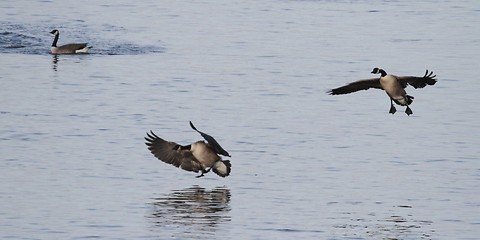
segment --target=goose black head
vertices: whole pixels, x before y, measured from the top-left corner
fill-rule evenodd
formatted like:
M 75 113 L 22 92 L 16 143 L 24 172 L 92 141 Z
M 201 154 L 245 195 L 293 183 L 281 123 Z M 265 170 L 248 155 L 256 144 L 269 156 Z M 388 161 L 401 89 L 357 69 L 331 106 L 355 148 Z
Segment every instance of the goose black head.
M 49 33 L 51 34 L 58 35 L 59 33 L 60 32 L 56 29 L 53 30 Z
M 374 74 L 381 74 L 382 77 L 386 76 L 387 74 L 384 70 L 376 67 L 376 68 L 373 69 L 371 73 Z

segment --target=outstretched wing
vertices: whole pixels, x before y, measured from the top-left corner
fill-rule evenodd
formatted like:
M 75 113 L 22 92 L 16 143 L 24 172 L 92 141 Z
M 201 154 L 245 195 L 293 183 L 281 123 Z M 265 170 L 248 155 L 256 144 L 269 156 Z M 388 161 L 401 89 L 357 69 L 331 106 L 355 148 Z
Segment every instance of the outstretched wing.
M 362 90 L 367 90 L 371 88 L 383 89 L 380 84 L 379 78 L 373 78 L 371 79 L 367 79 L 356 81 L 340 87 L 338 88 L 332 89 L 326 93 L 332 95 L 346 94 Z
M 427 85 L 433 85 L 438 81 L 435 79 L 436 75 L 433 75 L 433 72 L 429 72 L 427 69 L 426 72 L 424 76 L 423 77 L 409 76 L 403 76 L 397 77 L 398 80 L 401 85 L 405 88 L 407 87 L 407 84 L 412 86 L 415 88 L 423 88 Z
M 147 147 L 155 157 L 164 162 L 181 168 L 187 171 L 197 172 L 203 170 L 201 163 L 195 158 L 190 150 L 182 149 L 180 148 L 181 146 L 173 142 L 168 142 L 157 136 L 151 130 L 145 138 Z
M 191 128 L 200 133 L 202 137 L 206 140 L 216 153 L 219 154 L 226 156 L 231 157 L 229 153 L 221 147 L 217 141 L 211 136 L 196 129 L 192 122 L 190 120 L 190 124 Z

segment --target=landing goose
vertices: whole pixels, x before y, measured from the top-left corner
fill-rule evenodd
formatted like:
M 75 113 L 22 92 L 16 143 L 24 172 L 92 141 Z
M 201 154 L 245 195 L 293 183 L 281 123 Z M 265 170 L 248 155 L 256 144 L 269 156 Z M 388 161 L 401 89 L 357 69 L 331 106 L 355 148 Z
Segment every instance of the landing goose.
M 331 95 L 347 94 L 361 90 L 366 90 L 370 88 L 375 88 L 384 90 L 390 98 L 391 102 L 391 107 L 389 113 L 393 114 L 396 112 L 396 108 L 394 107 L 393 102 L 402 106 L 406 106 L 405 114 L 409 115 L 413 113 L 409 106 L 413 101 L 414 97 L 406 94 L 405 88 L 409 85 L 413 86 L 415 88 L 423 88 L 427 85 L 433 85 L 437 82 L 433 73 L 426 70 L 424 77 L 408 76 L 398 76 L 387 74 L 383 69 L 375 68 L 371 73 L 376 74 L 381 74 L 380 78 L 365 79 L 353 82 L 338 88 L 333 89 L 327 92 Z
M 59 31 L 55 29 L 50 32 L 50 33 L 55 35 L 54 40 L 51 47 L 51 53 L 54 54 L 71 54 L 84 53 L 88 53 L 88 51 L 91 47 L 86 45 L 88 44 L 86 43 L 75 43 L 63 45 L 59 47 L 57 47 L 57 42 L 59 38 Z
M 219 154 L 224 156 L 231 157 L 229 153 L 223 149 L 213 137 L 196 129 L 196 128 L 191 121 L 190 124 L 191 128 L 199 133 L 208 142 L 198 141 L 189 145 L 183 146 L 176 143 L 167 141 L 159 137 L 150 131 L 145 138 L 147 147 L 155 157 L 164 162 L 175 166 L 187 171 L 198 172 L 202 172 L 197 178 L 203 176 L 211 170 L 218 175 L 222 177 L 225 177 L 229 175 L 231 171 L 231 165 L 229 160 L 222 160 Z

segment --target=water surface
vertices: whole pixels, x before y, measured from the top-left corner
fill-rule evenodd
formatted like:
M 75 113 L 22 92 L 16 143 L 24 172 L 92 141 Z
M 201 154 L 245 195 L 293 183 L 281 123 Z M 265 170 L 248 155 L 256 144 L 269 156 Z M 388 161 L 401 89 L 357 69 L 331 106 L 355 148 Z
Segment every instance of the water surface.
M 213 1 L 160 2 L 154 1 L 89 3 L 70 1 L 5 1 L 0 4 L 0 151 L 0 237 L 8 239 L 296 239 L 478 239 L 480 221 L 479 108 L 476 101 L 480 84 L 477 80 L 480 48 L 478 22 L 480 9 L 476 1 L 408 2 L 374 1 L 276 1 L 218 3 Z M 149 129 L 168 140 L 186 144 L 202 138 L 187 125 L 192 120 L 198 128 L 214 136 L 232 156 L 232 175 L 223 179 L 211 173 L 201 178 L 158 161 L 146 149 L 143 138 Z M 399 75 L 422 75 L 428 69 L 436 72 L 438 84 L 421 89 L 406 88 L 415 99 L 410 117 L 401 106 L 395 115 L 388 114 L 389 102 L 384 92 L 374 90 L 343 96 L 328 96 L 327 90 L 355 80 L 374 77 L 369 73 L 374 66 Z M 53 36 L 47 33 L 55 28 L 61 30 L 60 43 L 87 42 L 93 46 L 91 54 L 53 56 L 48 53 Z

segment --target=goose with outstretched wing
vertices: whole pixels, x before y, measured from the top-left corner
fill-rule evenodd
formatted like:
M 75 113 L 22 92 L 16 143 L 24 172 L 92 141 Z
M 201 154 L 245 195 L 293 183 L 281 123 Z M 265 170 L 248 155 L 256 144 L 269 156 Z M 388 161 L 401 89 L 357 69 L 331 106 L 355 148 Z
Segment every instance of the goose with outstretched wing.
M 371 73 L 376 74 L 381 74 L 380 78 L 373 78 L 356 81 L 340 87 L 327 91 L 331 95 L 338 95 L 351 93 L 362 90 L 367 90 L 371 88 L 381 89 L 385 91 L 389 97 L 391 102 L 391 105 L 389 113 L 393 114 L 396 112 L 396 108 L 394 107 L 393 102 L 402 106 L 406 106 L 405 114 L 409 115 L 413 113 L 409 106 L 413 101 L 414 97 L 406 94 L 405 88 L 409 85 L 413 86 L 415 88 L 423 88 L 428 85 L 434 85 L 437 81 L 433 72 L 426 71 L 425 75 L 423 77 L 409 76 L 397 76 L 388 74 L 382 69 L 375 67 Z
M 225 177 L 229 175 L 231 171 L 231 165 L 229 160 L 223 160 L 218 154 L 231 157 L 229 153 L 223 149 L 215 139 L 211 136 L 196 129 L 192 122 L 190 122 L 190 126 L 202 136 L 207 142 L 203 141 L 199 141 L 185 146 L 180 145 L 174 142 L 167 141 L 159 137 L 151 131 L 147 135 L 145 138 L 147 147 L 155 157 L 164 162 L 175 166 L 187 171 L 198 172 L 202 174 L 196 177 L 202 177 L 211 170 L 218 175 L 222 177 Z

